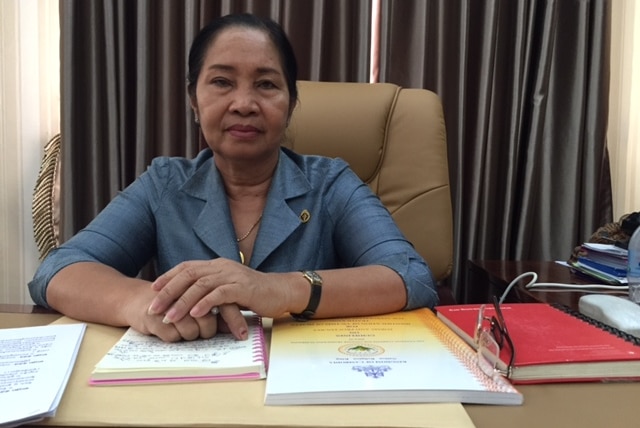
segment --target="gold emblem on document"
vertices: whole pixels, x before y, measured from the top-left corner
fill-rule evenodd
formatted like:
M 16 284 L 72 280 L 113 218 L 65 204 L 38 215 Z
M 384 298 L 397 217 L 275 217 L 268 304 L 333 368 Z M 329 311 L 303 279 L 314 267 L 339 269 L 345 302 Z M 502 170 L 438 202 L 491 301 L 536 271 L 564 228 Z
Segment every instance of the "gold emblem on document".
M 338 351 L 343 354 L 358 357 L 367 357 L 379 355 L 383 354 L 385 352 L 384 348 L 378 345 L 374 344 L 346 344 L 339 347 Z

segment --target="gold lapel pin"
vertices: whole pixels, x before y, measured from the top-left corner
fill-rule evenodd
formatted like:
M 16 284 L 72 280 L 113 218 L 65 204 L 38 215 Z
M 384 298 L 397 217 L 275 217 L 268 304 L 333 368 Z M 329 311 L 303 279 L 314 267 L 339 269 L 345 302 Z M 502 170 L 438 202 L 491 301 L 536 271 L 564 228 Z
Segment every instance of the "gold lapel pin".
M 307 209 L 304 209 L 301 213 L 299 217 L 302 222 L 302 223 L 306 223 L 310 220 L 311 216 L 311 215 Z

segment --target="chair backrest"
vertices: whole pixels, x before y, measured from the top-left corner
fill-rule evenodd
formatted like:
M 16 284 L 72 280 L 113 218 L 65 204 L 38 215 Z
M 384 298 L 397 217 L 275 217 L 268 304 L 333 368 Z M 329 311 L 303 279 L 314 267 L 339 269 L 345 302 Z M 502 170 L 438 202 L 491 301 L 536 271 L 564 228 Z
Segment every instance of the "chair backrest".
M 402 231 L 428 263 L 438 281 L 443 280 L 451 274 L 453 255 L 453 234 L 445 124 L 441 102 L 437 95 L 427 90 L 402 88 L 394 84 L 382 83 L 377 84 L 299 81 L 299 102 L 292 117 L 286 145 L 301 154 L 315 154 L 344 159 L 362 180 L 370 186 L 390 212 Z

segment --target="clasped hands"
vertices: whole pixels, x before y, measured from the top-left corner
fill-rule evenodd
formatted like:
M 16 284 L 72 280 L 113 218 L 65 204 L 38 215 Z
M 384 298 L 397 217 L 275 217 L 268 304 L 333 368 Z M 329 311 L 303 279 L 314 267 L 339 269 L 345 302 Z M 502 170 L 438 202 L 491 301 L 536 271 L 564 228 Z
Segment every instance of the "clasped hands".
M 282 274 L 263 273 L 228 259 L 219 258 L 211 260 L 183 262 L 157 278 L 150 286 L 156 293 L 148 309 L 148 315 L 163 316 L 163 323 L 167 324 L 172 323 L 177 325 L 186 317 L 191 317 L 198 323 L 199 337 L 212 337 L 218 331 L 229 331 L 239 340 L 247 339 L 248 327 L 240 308 L 246 308 L 262 316 L 273 317 L 280 316 L 288 310 L 288 289 L 282 281 Z M 212 314 L 213 308 L 218 308 L 218 315 Z M 183 335 L 183 339 L 194 339 Z

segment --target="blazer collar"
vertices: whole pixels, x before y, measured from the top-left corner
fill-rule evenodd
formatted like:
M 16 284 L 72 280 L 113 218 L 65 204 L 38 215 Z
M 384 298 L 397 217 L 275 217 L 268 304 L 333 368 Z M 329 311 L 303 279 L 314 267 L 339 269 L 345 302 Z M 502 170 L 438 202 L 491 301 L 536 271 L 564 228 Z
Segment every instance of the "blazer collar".
M 251 267 L 256 268 L 301 224 L 300 213 L 294 212 L 288 205 L 288 200 L 308 193 L 311 189 L 311 185 L 302 171 L 290 157 L 287 152 L 281 150 L 256 239 L 250 263 Z M 193 209 L 201 209 L 193 228 L 197 236 L 217 255 L 239 261 L 238 248 L 222 179 L 211 157 L 201 164 L 192 176 L 183 185 L 181 190 L 193 198 L 202 201 L 201 205 L 195 204 Z

